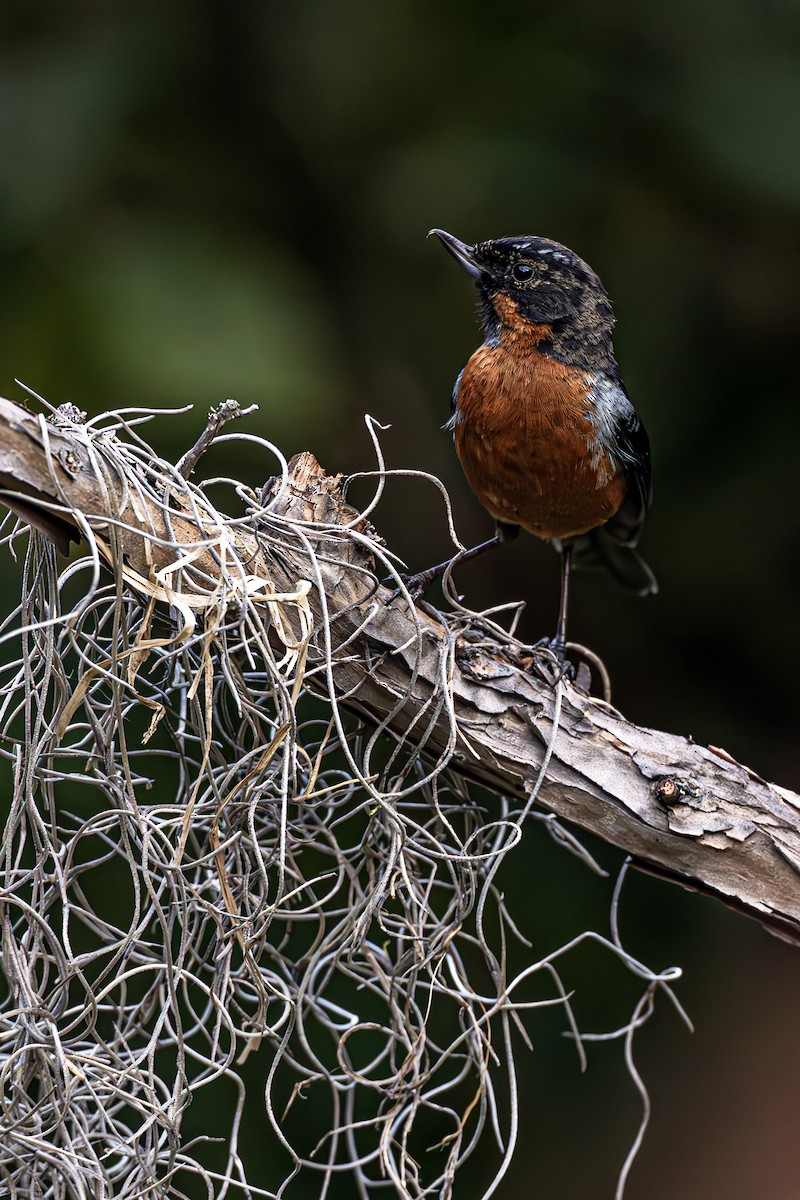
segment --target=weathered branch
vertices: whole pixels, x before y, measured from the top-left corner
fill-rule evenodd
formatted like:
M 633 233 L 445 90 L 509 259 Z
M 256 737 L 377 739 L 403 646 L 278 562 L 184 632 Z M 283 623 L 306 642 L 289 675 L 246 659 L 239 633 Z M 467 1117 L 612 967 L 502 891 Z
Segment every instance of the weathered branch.
M 417 607 L 377 585 L 372 570 L 377 534 L 344 500 L 339 477 L 327 477 L 309 453 L 291 462 L 288 486 L 274 486 L 264 525 L 281 520 L 279 544 L 263 542 L 247 528 L 220 530 L 176 471 L 167 487 L 169 504 L 131 486 L 118 469 L 114 434 L 91 431 L 68 416 L 48 422 L 5 400 L 0 401 L 0 499 L 64 548 L 90 526 L 109 565 L 118 563 L 128 585 L 190 614 L 231 593 L 223 587 L 227 544 L 251 565 L 252 575 L 239 585 L 257 600 L 265 579 L 274 591 L 291 593 L 307 578 L 315 620 L 330 631 L 334 685 L 347 704 L 373 722 L 385 722 L 433 755 L 458 738 L 450 766 L 496 791 L 526 798 L 539 774 L 546 748 L 553 750 L 537 800 L 557 815 L 626 851 L 640 867 L 720 898 L 791 940 L 800 941 L 800 796 L 765 781 L 721 751 L 698 746 L 689 739 L 632 725 L 606 704 L 583 694 L 565 681 L 556 689 L 519 648 L 490 637 L 486 628 Z

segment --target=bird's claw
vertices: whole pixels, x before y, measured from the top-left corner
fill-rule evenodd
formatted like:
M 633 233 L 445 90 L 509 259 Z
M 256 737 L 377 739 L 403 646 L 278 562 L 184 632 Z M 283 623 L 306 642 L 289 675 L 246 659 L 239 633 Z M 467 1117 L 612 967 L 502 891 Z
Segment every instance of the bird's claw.
M 566 642 L 562 636 L 557 635 L 549 638 L 545 637 L 541 638 L 533 644 L 535 648 L 548 650 L 560 660 L 564 659 L 566 652 Z
M 568 643 L 557 636 L 552 638 L 543 638 L 534 644 L 534 648 L 545 652 L 547 664 L 551 667 L 552 674 L 548 681 L 554 686 L 566 678 L 578 691 L 588 695 L 592 694 L 592 665 L 596 666 L 606 700 L 610 702 L 610 686 L 603 662 L 584 647 L 574 643 Z M 577 660 L 566 657 L 568 649 L 577 656 Z M 545 664 L 541 662 L 537 665 L 540 672 Z
M 436 576 L 436 572 L 422 571 L 410 576 L 401 576 L 402 585 L 395 587 L 388 600 L 389 605 L 399 597 L 408 594 L 412 602 L 419 600 L 428 589 Z M 387 587 L 394 581 L 390 579 L 386 581 Z
M 567 656 L 566 642 L 562 636 L 557 635 L 551 638 L 541 638 L 534 644 L 534 648 L 547 651 L 555 660 L 557 668 L 554 682 L 558 682 L 565 678 L 573 682 L 576 674 L 576 666 Z

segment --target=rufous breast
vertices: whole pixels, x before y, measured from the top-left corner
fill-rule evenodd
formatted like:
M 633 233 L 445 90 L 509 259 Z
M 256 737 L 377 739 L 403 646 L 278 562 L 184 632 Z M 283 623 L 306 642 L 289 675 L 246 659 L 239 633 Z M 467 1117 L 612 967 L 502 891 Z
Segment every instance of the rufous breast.
M 592 373 L 563 363 L 538 349 L 551 330 L 545 326 L 528 326 L 524 336 L 510 329 L 495 342 L 484 344 L 471 357 L 460 379 L 454 425 L 455 448 L 468 481 L 479 500 L 496 520 L 520 526 L 542 539 L 575 537 L 604 523 L 618 511 L 627 490 L 626 474 L 602 443 L 601 431 L 592 420 Z

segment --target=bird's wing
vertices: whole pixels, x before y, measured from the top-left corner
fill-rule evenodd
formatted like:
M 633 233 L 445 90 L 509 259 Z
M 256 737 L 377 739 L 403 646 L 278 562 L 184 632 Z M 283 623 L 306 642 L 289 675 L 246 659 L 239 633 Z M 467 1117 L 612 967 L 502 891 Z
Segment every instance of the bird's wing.
M 651 505 L 653 492 L 651 459 L 649 438 L 639 416 L 631 406 L 622 418 L 617 431 L 617 453 L 627 474 L 628 492 L 617 514 L 606 523 L 605 529 L 620 542 L 632 547 L 637 544 L 647 512 Z
M 615 457 L 626 473 L 628 486 L 626 495 L 617 513 L 601 526 L 575 539 L 573 546 L 573 564 L 578 567 L 607 569 L 623 584 L 642 595 L 651 594 L 658 590 L 657 582 L 651 570 L 635 551 L 652 498 L 652 475 L 649 439 L 642 423 L 629 400 L 620 379 L 606 377 L 599 392 L 604 408 L 601 418 L 613 425 L 610 440 L 613 444 Z

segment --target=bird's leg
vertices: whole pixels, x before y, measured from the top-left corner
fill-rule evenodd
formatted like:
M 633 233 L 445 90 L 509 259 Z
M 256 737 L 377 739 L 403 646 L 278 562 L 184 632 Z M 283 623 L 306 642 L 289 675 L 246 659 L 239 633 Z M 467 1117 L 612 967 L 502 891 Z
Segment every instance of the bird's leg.
M 571 565 L 572 545 L 568 544 L 561 550 L 561 590 L 558 622 L 556 635 L 550 644 L 552 649 L 557 653 L 562 653 L 566 643 L 566 629 L 570 572 Z
M 512 540 L 518 535 L 520 526 L 498 521 L 496 525 L 496 531 L 494 536 L 479 544 L 439 564 L 404 579 L 404 583 L 412 598 L 416 600 L 424 594 L 436 578 L 444 573 L 451 564 L 457 560 L 459 564 L 465 561 L 475 558 L 496 546 Z
M 560 659 L 565 659 L 566 631 L 567 611 L 572 548 L 572 544 L 562 545 L 561 551 L 561 590 L 558 621 L 556 635 L 551 638 L 542 638 L 535 644 L 551 651 Z

